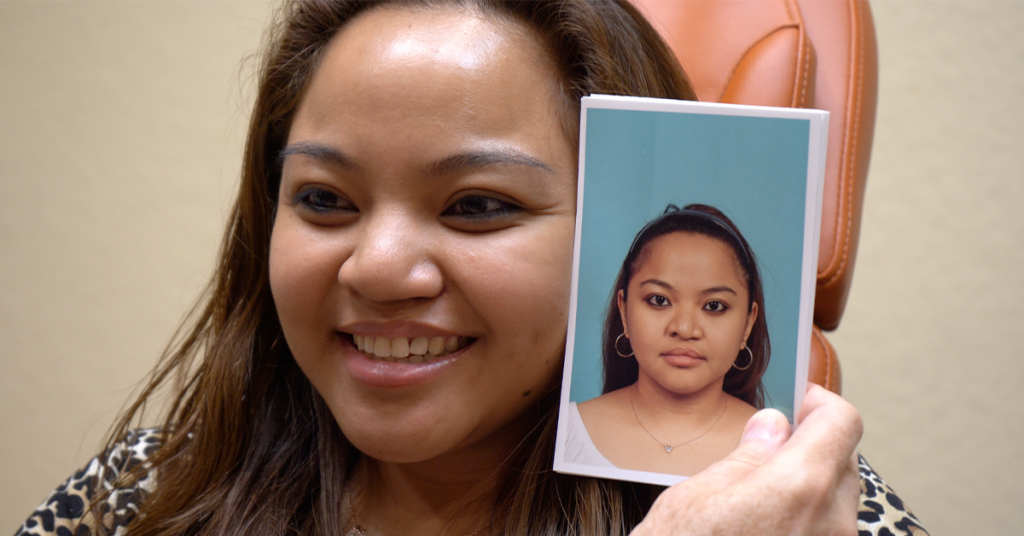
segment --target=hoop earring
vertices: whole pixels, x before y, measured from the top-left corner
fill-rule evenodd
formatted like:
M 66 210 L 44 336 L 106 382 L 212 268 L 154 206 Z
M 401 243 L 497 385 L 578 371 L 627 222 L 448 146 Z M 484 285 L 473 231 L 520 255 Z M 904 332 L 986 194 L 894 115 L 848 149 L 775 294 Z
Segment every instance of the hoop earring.
M 619 342 L 624 335 L 624 332 L 617 337 L 613 346 L 616 352 L 620 357 L 625 358 L 633 357 L 635 353 L 631 351 L 629 354 L 624 354 L 619 350 L 618 345 L 619 347 Z M 628 343 L 628 337 L 627 340 Z
M 732 367 L 740 371 L 744 371 L 749 369 L 753 363 L 753 357 L 751 349 L 745 343 L 744 349 L 748 352 L 749 358 L 748 362 L 745 367 L 741 367 L 737 366 L 735 362 L 732 365 Z

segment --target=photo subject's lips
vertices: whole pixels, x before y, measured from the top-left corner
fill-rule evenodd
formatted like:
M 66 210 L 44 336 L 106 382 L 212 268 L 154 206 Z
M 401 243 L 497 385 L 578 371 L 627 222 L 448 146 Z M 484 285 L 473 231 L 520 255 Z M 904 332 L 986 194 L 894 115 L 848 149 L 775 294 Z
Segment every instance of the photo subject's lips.
M 675 348 L 660 354 L 663 359 L 672 366 L 683 368 L 687 368 L 695 366 L 706 361 L 704 357 L 700 354 L 692 349 Z
M 345 365 L 354 379 L 369 386 L 381 388 L 398 388 L 431 382 L 445 373 L 477 339 L 471 337 L 442 333 L 432 329 L 428 336 L 422 328 L 413 336 L 396 336 L 384 335 L 381 329 L 360 329 L 364 333 L 337 331 L 336 336 L 342 347 Z

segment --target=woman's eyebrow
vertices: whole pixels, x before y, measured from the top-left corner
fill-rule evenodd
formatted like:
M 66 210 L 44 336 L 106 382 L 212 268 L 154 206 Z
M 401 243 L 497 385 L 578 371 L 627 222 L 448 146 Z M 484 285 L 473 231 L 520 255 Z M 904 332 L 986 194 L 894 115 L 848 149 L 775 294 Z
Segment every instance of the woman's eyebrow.
M 731 293 L 735 295 L 739 295 L 735 290 L 728 286 L 724 286 L 719 286 L 713 287 L 706 289 L 701 292 L 702 294 L 707 295 L 722 292 L 726 292 Z
M 286 157 L 292 155 L 302 155 L 310 157 L 322 162 L 336 167 L 353 168 L 357 167 L 351 159 L 339 150 L 312 142 L 296 142 L 285 147 L 279 154 L 279 160 L 282 164 Z
M 652 278 L 640 282 L 638 286 L 642 286 L 650 284 L 663 288 L 667 290 L 674 290 L 674 287 L 668 283 L 664 281 Z
M 433 176 L 445 175 L 498 164 L 527 166 L 541 169 L 554 174 L 554 170 L 543 162 L 524 153 L 514 150 L 484 151 L 463 153 L 447 157 L 428 166 L 425 170 L 426 174 Z

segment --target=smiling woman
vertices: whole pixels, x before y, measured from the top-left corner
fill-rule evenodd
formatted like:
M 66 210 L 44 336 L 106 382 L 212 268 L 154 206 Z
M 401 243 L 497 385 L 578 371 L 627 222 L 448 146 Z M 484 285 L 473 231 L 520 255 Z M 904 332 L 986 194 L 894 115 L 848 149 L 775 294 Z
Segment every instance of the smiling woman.
M 861 432 L 857 411 L 834 395 L 812 388 L 802 408 L 804 424 L 793 436 L 781 415 L 768 411 L 750 418 L 743 441 L 730 458 L 667 492 L 652 486 L 554 474 L 552 468 L 559 377 L 566 333 L 575 213 L 576 146 L 580 97 L 594 92 L 690 99 L 694 94 L 666 45 L 629 3 L 606 0 L 368 2 L 310 0 L 285 3 L 266 44 L 237 199 L 208 297 L 116 427 L 104 452 L 53 494 L 24 525 L 21 533 L 240 534 L 625 534 L 749 533 L 774 534 L 854 534 L 859 480 L 853 451 Z M 166 385 L 175 397 L 159 429 L 134 430 L 148 402 Z
M 571 247 L 552 252 L 551 244 L 571 244 L 575 212 L 575 150 L 559 127 L 557 83 L 543 49 L 531 32 L 517 25 L 473 11 L 385 9 L 359 15 L 337 34 L 327 48 L 289 130 L 270 252 L 270 281 L 284 335 L 297 362 L 323 398 L 347 439 L 371 458 L 385 476 L 395 469 L 386 464 L 425 462 L 440 468 L 477 458 L 483 475 L 507 457 L 530 427 L 529 422 L 508 426 L 552 386 L 566 334 L 550 326 L 566 324 Z M 372 352 L 359 351 L 355 339 L 373 340 Z M 520 291 L 507 292 L 512 281 Z M 443 482 L 445 473 L 429 477 Z

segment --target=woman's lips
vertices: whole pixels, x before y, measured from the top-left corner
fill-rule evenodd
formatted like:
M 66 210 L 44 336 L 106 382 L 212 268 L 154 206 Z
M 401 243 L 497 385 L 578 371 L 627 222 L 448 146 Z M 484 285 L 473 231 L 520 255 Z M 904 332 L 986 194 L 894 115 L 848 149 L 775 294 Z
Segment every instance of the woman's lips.
M 428 383 L 442 375 L 464 352 L 476 340 L 468 337 L 450 336 L 421 337 L 426 339 L 426 352 L 417 355 L 424 347 L 420 337 L 407 338 L 402 337 L 360 336 L 339 332 L 338 337 L 344 351 L 345 365 L 355 380 L 368 386 L 382 388 L 396 388 Z M 409 352 L 404 358 L 392 355 L 396 349 L 398 354 Z M 403 343 L 407 343 L 408 348 L 403 348 Z M 440 343 L 430 339 L 441 339 Z
M 674 348 L 674 349 L 661 353 L 661 357 L 669 364 L 677 367 L 686 368 L 696 366 L 706 360 L 697 352 L 691 349 Z
M 454 352 L 468 345 L 471 341 L 468 337 L 452 336 L 390 337 L 353 334 L 353 345 L 369 357 L 379 360 L 395 362 L 420 363 L 429 362 L 437 358 Z

